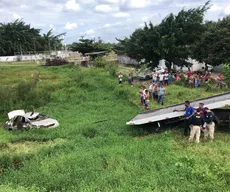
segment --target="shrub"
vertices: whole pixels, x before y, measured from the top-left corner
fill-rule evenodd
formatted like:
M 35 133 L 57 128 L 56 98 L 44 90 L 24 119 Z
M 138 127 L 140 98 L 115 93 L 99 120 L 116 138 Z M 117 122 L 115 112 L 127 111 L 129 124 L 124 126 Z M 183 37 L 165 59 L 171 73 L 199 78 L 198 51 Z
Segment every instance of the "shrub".
M 225 79 L 228 85 L 229 87 L 230 85 L 230 64 L 224 64 L 223 73 L 224 77 L 224 81 Z
M 96 67 L 103 68 L 110 62 L 106 61 L 103 57 L 97 57 L 93 62 L 93 65 Z
M 46 61 L 45 65 L 48 66 L 58 66 L 68 64 L 70 63 L 65 59 L 60 58 L 56 58 L 54 59 L 46 59 Z
M 106 65 L 105 69 L 109 72 L 111 76 L 116 77 L 117 75 L 118 70 L 118 66 L 114 63 L 108 63 L 110 64 Z
M 10 111 L 11 110 L 18 109 L 33 110 L 34 108 L 42 106 L 46 104 L 50 101 L 51 97 L 50 90 L 49 92 L 48 87 L 44 89 L 38 89 L 37 87 L 37 83 L 38 83 L 37 79 L 35 79 L 31 81 L 23 81 L 19 82 L 16 86 L 12 87 L 8 86 L 0 86 L 0 101 L 1 99 L 0 106 L 0 113 L 2 114 Z

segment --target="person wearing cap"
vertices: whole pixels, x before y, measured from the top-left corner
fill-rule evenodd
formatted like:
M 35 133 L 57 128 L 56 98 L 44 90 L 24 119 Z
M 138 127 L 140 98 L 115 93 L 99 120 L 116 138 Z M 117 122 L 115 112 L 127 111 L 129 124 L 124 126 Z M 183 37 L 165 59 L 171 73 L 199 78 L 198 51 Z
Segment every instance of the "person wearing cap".
M 204 124 L 204 118 L 200 113 L 200 109 L 198 109 L 197 108 L 196 113 L 193 114 L 191 118 L 191 124 L 190 128 L 191 128 L 189 139 L 189 142 L 193 141 L 195 135 L 196 139 L 196 143 L 199 143 L 200 141 L 200 136 L 201 128 Z
M 210 135 L 211 142 L 212 141 L 214 140 L 215 122 L 213 121 L 217 120 L 218 122 L 218 118 L 215 115 L 210 109 L 206 107 L 205 109 L 204 107 L 205 114 L 204 118 L 205 122 L 204 129 L 204 139 L 207 140 Z

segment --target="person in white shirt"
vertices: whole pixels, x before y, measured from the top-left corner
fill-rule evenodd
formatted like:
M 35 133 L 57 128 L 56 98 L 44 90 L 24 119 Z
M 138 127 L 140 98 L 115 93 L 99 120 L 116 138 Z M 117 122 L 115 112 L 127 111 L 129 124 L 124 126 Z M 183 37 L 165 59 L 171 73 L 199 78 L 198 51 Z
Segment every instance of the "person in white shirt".
M 153 72 L 152 75 L 152 82 L 155 83 L 157 82 L 157 76 L 155 72 Z
M 164 76 L 164 82 L 165 86 L 168 86 L 168 78 L 169 74 L 166 72 Z
M 150 82 L 149 87 L 148 89 L 150 98 L 153 98 L 153 83 L 151 83 Z
M 163 85 L 164 81 L 164 74 L 160 74 L 159 77 L 160 85 Z
M 118 77 L 119 81 L 119 84 L 122 84 L 123 80 L 123 76 L 121 72 Z

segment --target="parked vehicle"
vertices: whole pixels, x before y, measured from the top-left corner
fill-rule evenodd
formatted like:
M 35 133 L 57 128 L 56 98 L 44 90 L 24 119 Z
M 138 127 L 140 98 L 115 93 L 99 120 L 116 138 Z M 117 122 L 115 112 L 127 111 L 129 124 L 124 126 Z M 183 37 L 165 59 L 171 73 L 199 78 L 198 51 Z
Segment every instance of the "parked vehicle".
M 138 77 L 140 80 L 148 80 L 152 78 L 152 74 L 151 70 L 147 68 L 148 69 L 145 69 L 143 73 L 139 74 Z
M 158 74 L 160 74 L 166 72 L 166 69 L 162 67 L 158 67 L 156 68 L 152 71 Z

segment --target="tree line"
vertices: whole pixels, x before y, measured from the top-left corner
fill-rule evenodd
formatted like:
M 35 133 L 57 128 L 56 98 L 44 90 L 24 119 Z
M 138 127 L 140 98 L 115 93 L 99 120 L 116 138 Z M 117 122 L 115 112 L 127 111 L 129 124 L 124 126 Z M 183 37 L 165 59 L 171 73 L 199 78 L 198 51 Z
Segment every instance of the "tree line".
M 172 14 L 172 13 L 162 20 L 160 24 L 154 25 L 151 23 L 145 23 L 145 28 L 136 29 L 131 36 L 124 39 L 117 39 L 119 43 L 115 47 L 116 50 L 140 61 L 144 59 L 151 67 L 155 67 L 159 65 L 159 60 L 164 59 L 166 60 L 166 65 L 170 71 L 172 63 L 182 66 L 189 66 L 188 58 L 196 59 L 200 62 L 205 62 L 206 64 L 217 65 L 230 62 L 230 16 L 227 16 L 220 20 L 216 21 L 208 21 L 204 22 L 204 17 L 206 12 L 210 7 L 210 2 L 208 1 L 204 6 L 187 10 L 182 9 L 177 15 Z
M 46 34 L 41 34 L 41 30 L 39 29 L 33 28 L 28 24 L 27 24 L 23 21 L 18 19 L 13 22 L 7 23 L 0 23 L 0 56 L 7 56 L 14 55 L 15 52 L 23 52 L 32 51 L 32 52 L 41 51 L 60 50 L 63 46 L 62 41 L 62 37 L 66 33 L 62 33 L 57 35 L 53 35 L 52 30 L 53 29 L 49 30 Z

